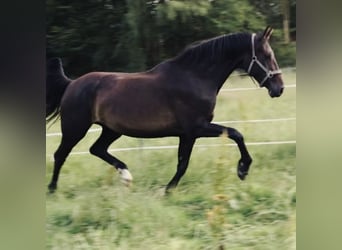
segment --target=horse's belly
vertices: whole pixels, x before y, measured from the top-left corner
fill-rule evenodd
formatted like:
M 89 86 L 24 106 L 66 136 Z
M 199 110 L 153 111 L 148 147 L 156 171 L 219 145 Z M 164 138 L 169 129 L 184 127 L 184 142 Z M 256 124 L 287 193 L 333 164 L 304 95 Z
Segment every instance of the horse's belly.
M 134 110 L 124 110 L 113 112 L 107 115 L 103 120 L 104 125 L 105 125 L 118 133 L 125 135 L 137 137 L 151 137 L 170 136 L 179 134 L 181 130 L 174 116 L 171 112 L 164 110 L 154 111 L 150 110 L 143 110 L 138 108 Z

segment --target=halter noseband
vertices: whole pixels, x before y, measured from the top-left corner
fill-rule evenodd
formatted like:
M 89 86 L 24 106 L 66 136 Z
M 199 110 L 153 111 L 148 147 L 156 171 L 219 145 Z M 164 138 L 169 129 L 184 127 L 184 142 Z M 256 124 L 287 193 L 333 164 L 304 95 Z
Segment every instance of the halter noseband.
M 266 75 L 263 79 L 260 84 L 260 87 L 262 87 L 266 80 L 272 78 L 274 75 L 282 73 L 277 64 L 277 68 L 279 69 L 271 71 L 266 68 L 257 58 L 255 54 L 254 37 L 257 35 L 253 33 L 251 37 L 252 49 L 252 58 L 248 68 L 248 74 L 250 75 L 252 67 L 253 67 L 254 63 L 257 63 L 262 70 L 266 73 Z

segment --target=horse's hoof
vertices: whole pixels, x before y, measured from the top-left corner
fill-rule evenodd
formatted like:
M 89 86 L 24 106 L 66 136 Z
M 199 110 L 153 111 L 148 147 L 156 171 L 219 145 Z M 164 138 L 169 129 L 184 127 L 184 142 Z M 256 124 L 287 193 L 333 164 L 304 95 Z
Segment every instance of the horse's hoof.
M 168 188 L 164 189 L 164 196 L 166 197 L 172 195 L 172 194 L 174 190 L 174 188 Z
M 121 180 L 126 186 L 130 186 L 132 182 L 133 178 L 129 171 L 127 170 L 129 169 L 118 169 L 119 175 L 120 173 Z
M 50 184 L 49 183 L 48 188 L 50 194 L 56 193 L 55 192 L 57 188 L 58 187 L 54 184 Z
M 238 178 L 239 176 L 240 180 L 244 180 L 248 174 L 248 172 L 244 171 L 242 171 L 238 170 Z
M 252 161 L 251 158 L 247 163 L 246 165 L 242 160 L 239 161 L 237 169 L 237 174 L 240 179 L 240 180 L 244 180 L 248 174 L 248 170 L 250 165 Z

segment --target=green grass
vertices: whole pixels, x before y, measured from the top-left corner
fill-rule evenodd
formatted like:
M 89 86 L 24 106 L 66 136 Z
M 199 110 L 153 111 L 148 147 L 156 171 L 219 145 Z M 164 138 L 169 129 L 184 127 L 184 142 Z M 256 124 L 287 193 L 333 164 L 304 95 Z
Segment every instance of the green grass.
M 240 249 L 266 250 L 281 249 L 295 249 L 296 213 L 296 168 L 295 164 L 296 150 L 295 144 L 247 146 L 254 160 L 247 178 L 243 183 L 236 175 L 236 164 L 240 157 L 237 147 L 232 146 L 206 147 L 194 148 L 187 173 L 171 196 L 165 197 L 163 193 L 165 185 L 175 173 L 177 149 L 125 151 L 114 153 L 117 157 L 127 163 L 134 178 L 132 188 L 127 188 L 121 183 L 117 174 L 108 164 L 90 154 L 78 155 L 71 155 L 63 166 L 60 177 L 59 188 L 55 194 L 46 196 L 46 249 L 118 249 L 122 250 L 169 249 L 218 249 L 218 243 L 211 231 L 206 213 L 216 205 L 212 198 L 215 193 L 214 184 L 218 166 L 225 184 L 220 187 L 228 197 L 228 201 L 224 203 L 226 224 L 222 229 L 223 238 L 220 242 L 229 250 Z M 271 99 L 265 89 L 248 91 L 220 93 L 215 111 L 215 121 L 296 117 L 296 88 L 287 88 L 281 98 Z M 278 122 L 229 124 L 244 135 L 246 142 L 296 140 L 296 120 Z M 177 145 L 178 138 L 142 139 L 123 137 L 111 145 L 111 148 L 148 146 L 155 145 Z M 53 166 L 52 155 L 59 143 L 60 137 L 47 137 L 46 146 L 46 186 L 50 180 Z M 74 148 L 73 152 L 87 151 L 100 133 L 90 133 Z M 229 78 L 229 84 L 223 88 L 254 87 L 253 83 L 247 78 Z M 197 141 L 195 145 L 232 143 L 232 141 L 219 138 L 202 138 Z M 295 72 L 286 72 L 284 79 L 290 84 L 295 84 Z M 47 129 L 48 133 L 59 131 L 58 123 Z

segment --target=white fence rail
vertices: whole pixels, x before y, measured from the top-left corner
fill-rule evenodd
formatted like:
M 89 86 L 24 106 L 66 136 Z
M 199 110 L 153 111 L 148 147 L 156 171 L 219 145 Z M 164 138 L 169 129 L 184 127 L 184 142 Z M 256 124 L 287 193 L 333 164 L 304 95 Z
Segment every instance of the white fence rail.
M 121 148 L 109 149 L 108 152 L 120 152 L 130 151 L 151 150 L 160 150 L 173 149 L 177 149 L 179 145 L 165 145 L 163 146 L 153 146 L 133 147 Z M 296 144 L 296 140 L 285 140 L 283 141 L 276 141 L 256 142 L 246 142 L 245 144 L 248 146 L 255 146 L 270 145 L 291 144 Z M 194 148 L 204 148 L 215 147 L 232 146 L 236 147 L 236 144 L 232 143 L 225 144 L 221 143 L 223 144 L 202 144 L 194 145 Z M 81 151 L 77 152 L 72 152 L 68 155 L 79 155 L 90 154 L 89 151 Z M 52 158 L 52 154 L 48 154 L 47 156 Z

